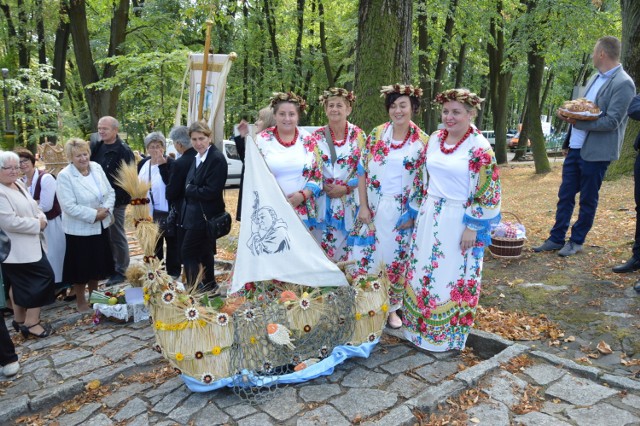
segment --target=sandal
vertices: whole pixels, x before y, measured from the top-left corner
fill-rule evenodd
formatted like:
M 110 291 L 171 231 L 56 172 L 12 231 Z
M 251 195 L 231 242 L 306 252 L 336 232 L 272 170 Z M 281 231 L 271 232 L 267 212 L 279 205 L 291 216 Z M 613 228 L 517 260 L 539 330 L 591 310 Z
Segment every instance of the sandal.
M 11 323 L 16 332 L 20 332 L 21 326 L 25 323 L 23 322 L 18 322 L 14 320 L 13 319 L 12 323 Z
M 53 332 L 53 330 L 49 327 L 40 323 L 39 322 L 31 326 L 26 326 L 24 325 L 20 326 L 21 333 L 22 333 L 25 338 L 29 338 L 30 335 L 34 336 L 38 338 L 42 338 L 50 336 Z M 39 325 L 43 328 L 43 332 L 39 334 L 36 334 L 30 331 L 31 329 L 32 328 L 37 326 Z

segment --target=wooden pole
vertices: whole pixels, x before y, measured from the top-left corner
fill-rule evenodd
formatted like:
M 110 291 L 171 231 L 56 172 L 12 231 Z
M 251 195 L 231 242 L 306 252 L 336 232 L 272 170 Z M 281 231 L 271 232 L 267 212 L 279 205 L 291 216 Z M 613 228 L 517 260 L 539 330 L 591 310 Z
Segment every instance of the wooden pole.
M 200 93 L 198 107 L 198 120 L 202 120 L 203 116 L 203 111 L 204 101 L 206 93 L 206 84 L 208 69 L 208 58 L 210 46 L 211 38 L 211 32 L 214 21 L 208 20 L 206 21 L 207 27 L 205 43 L 203 59 L 203 63 L 201 79 Z

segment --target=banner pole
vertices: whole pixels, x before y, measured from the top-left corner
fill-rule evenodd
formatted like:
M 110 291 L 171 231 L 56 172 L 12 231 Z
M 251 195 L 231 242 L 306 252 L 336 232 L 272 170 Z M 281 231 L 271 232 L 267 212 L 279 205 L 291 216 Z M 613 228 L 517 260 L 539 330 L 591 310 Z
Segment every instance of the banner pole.
M 207 20 L 206 24 L 207 26 L 205 43 L 203 59 L 203 64 L 201 78 L 200 94 L 199 98 L 198 107 L 198 115 L 197 115 L 199 122 L 203 117 L 203 111 L 204 101 L 206 93 L 206 84 L 208 72 L 208 58 L 210 46 L 211 38 L 211 30 L 213 25 L 213 21 Z

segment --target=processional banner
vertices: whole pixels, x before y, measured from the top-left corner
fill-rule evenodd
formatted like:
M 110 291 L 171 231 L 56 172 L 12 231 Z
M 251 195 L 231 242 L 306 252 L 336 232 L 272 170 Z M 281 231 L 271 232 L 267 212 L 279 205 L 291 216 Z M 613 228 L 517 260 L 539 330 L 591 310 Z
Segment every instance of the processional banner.
M 205 55 L 193 53 L 189 55 L 187 71 L 190 77 L 189 90 L 189 101 L 188 105 L 187 126 L 198 119 L 198 108 L 200 95 L 204 93 L 204 98 L 202 119 L 207 122 L 213 133 L 213 140 L 220 148 L 224 135 L 224 124 L 226 81 L 234 56 L 225 54 L 208 54 L 207 71 L 204 90 L 202 86 L 203 59 Z M 175 126 L 181 124 L 181 101 L 176 114 Z
M 252 139 L 247 138 L 245 158 L 245 170 L 242 195 L 242 220 L 240 229 L 236 259 L 231 284 L 231 292 L 235 292 L 243 288 L 245 283 L 275 279 L 284 282 L 315 287 L 348 285 L 345 276 L 335 264 L 327 257 L 289 203 Z

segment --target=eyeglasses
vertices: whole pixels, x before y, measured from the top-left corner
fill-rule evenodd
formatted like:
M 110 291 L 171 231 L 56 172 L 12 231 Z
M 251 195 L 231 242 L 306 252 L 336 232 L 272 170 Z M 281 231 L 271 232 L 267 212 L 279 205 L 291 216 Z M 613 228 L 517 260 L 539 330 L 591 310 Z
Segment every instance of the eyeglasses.
M 9 171 L 20 171 L 20 167 L 1 167 L 2 170 Z
M 30 163 L 30 160 L 25 158 L 23 159 L 22 159 L 18 162 L 21 164 L 25 164 Z

